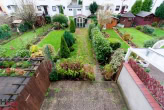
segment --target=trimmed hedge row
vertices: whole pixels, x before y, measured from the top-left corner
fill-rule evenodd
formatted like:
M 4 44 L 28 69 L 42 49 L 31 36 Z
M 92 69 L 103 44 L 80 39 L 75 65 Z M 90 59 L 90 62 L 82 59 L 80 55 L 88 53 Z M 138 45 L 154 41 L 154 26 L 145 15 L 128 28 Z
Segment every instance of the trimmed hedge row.
M 97 59 L 99 63 L 103 64 L 108 63 L 112 53 L 112 47 L 111 49 L 109 41 L 105 39 L 102 33 L 99 29 L 100 28 L 96 27 L 92 29 L 91 32 L 92 43 L 96 56 Z

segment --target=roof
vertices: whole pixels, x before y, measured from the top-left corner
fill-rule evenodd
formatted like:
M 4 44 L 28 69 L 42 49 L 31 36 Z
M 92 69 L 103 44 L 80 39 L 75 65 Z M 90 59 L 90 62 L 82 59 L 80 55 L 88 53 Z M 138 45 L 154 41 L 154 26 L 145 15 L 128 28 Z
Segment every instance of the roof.
M 82 5 L 77 5 L 79 4 L 73 2 L 71 3 L 66 7 L 69 8 L 82 8 Z
M 149 63 L 153 65 L 155 67 L 159 69 L 160 71 L 164 72 L 164 67 L 163 69 L 164 66 L 164 62 L 163 64 L 164 60 L 164 49 L 162 48 L 157 48 L 159 49 L 155 48 L 157 49 L 149 48 L 130 48 L 131 51 L 135 53 L 139 56 L 145 60 Z
M 137 14 L 136 13 L 137 16 L 144 17 L 148 16 L 154 13 L 151 12 L 141 11 Z
M 85 15 L 79 14 L 73 17 L 75 18 L 80 17 L 87 18 Z
M 131 12 L 127 12 L 127 13 L 120 15 L 123 17 L 135 17 Z
M 11 23 L 15 24 L 19 24 L 23 21 L 21 20 L 15 20 Z

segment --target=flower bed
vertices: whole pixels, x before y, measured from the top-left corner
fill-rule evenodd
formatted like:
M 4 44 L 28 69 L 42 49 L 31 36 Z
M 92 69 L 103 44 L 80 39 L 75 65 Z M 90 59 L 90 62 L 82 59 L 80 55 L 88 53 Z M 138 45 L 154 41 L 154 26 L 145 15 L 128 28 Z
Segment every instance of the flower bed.
M 129 62 L 130 65 L 134 71 L 140 79 L 144 84 L 146 87 L 157 101 L 163 108 L 164 110 L 164 88 L 156 79 L 152 78 L 149 74 L 145 72 L 143 68 L 138 65 L 134 60 L 130 59 Z

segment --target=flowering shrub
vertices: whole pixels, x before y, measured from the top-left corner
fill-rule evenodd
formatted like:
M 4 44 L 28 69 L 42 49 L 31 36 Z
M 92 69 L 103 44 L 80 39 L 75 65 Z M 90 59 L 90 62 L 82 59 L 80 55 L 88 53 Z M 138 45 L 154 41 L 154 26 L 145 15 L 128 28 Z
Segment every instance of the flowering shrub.
M 121 49 L 117 49 L 112 56 L 112 61 L 111 59 L 110 65 L 111 65 L 114 72 L 112 73 L 114 74 L 118 72 L 119 68 L 120 67 L 122 62 L 124 58 L 124 51 Z
M 112 47 L 111 49 L 109 41 L 105 39 L 101 31 L 96 27 L 97 28 L 93 28 L 91 32 L 92 38 L 92 43 L 96 56 L 97 60 L 101 63 L 105 63 L 108 62 L 112 52 Z
M 81 61 L 75 61 L 65 60 L 59 63 L 57 63 L 56 67 L 58 75 L 58 77 L 61 77 L 58 79 L 79 79 L 86 80 L 84 79 L 94 80 L 95 78 L 93 71 L 93 67 L 90 65 L 85 65 L 80 62 Z

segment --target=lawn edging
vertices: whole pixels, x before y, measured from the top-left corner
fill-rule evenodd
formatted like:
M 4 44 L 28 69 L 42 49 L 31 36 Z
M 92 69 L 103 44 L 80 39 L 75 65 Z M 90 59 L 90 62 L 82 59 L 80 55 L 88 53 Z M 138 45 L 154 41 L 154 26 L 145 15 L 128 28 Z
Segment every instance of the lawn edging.
M 130 47 L 132 47 L 125 41 L 124 41 L 117 31 L 113 28 L 113 29 L 115 32 L 123 41 L 124 42 Z

